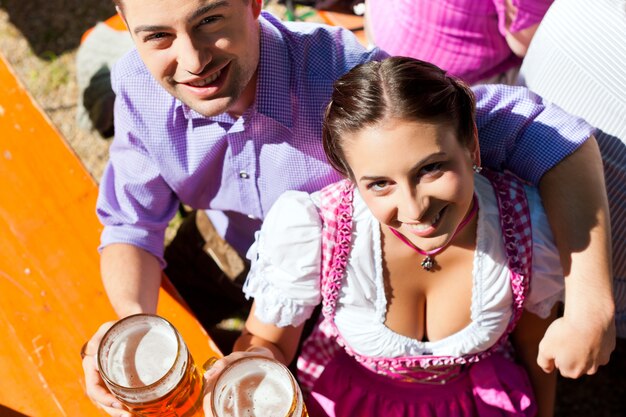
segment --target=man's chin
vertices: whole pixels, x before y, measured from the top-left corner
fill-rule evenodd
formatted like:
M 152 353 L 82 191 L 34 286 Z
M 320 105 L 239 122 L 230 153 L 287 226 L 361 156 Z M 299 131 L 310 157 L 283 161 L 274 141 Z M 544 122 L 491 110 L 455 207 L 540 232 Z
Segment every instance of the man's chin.
M 223 98 L 216 98 L 208 100 L 183 100 L 184 103 L 190 108 L 203 116 L 208 117 L 213 117 L 228 112 L 232 104 L 233 100 L 229 97 Z

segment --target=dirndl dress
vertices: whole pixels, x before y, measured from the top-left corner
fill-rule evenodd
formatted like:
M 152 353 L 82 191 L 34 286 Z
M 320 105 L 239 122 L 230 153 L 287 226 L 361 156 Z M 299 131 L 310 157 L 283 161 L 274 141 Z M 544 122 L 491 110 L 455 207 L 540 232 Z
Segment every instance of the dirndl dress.
M 511 175 L 482 171 L 492 184 L 496 193 L 513 297 L 513 314 L 503 334 L 491 348 L 478 353 L 461 356 L 419 356 L 388 358 L 370 357 L 358 354 L 343 339 L 334 322 L 335 310 L 351 245 L 353 185 L 348 181 L 332 184 L 321 191 L 321 204 L 320 213 L 324 227 L 322 234 L 322 314 L 314 330 L 304 343 L 298 361 L 298 378 L 305 394 L 310 417 L 384 416 L 457 417 L 535 416 L 536 408 L 533 392 L 525 369 L 513 360 L 509 336 L 521 316 L 529 286 L 532 254 L 532 240 L 529 210 L 523 185 Z

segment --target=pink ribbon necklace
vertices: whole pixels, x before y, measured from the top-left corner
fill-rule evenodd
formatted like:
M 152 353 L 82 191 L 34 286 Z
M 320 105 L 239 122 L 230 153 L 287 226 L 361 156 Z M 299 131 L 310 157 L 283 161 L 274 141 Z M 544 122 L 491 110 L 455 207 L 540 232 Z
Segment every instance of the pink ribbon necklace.
M 422 261 L 420 265 L 427 271 L 431 271 L 436 264 L 434 256 L 445 249 L 453 240 L 460 231 L 465 227 L 478 211 L 478 202 L 475 194 L 473 197 L 472 206 L 470 210 L 456 229 L 451 239 L 444 246 L 428 251 L 422 250 L 409 241 L 406 237 L 396 230 L 390 227 L 389 228 L 392 233 L 408 246 L 420 254 L 426 256 Z

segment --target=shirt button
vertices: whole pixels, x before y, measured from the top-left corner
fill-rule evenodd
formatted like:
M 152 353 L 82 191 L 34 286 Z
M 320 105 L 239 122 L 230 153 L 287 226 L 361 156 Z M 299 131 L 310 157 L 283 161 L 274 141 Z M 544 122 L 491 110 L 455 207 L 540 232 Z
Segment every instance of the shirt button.
M 247 179 L 249 178 L 249 174 L 245 171 L 240 171 L 239 176 L 242 179 Z

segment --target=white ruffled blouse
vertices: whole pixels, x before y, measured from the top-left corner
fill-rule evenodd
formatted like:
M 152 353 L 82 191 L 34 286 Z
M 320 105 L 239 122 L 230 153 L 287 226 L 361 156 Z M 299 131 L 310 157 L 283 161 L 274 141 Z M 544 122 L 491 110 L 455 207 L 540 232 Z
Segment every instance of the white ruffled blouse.
M 458 356 L 484 351 L 494 344 L 503 333 L 512 314 L 512 293 L 501 231 L 497 202 L 490 182 L 480 175 L 475 175 L 475 190 L 479 203 L 476 250 L 474 260 L 471 311 L 471 323 L 459 331 L 438 341 L 419 341 L 394 332 L 385 325 L 387 305 L 383 283 L 380 227 L 355 188 L 352 238 L 353 244 L 337 305 L 335 322 L 344 339 L 359 354 L 376 357 L 392 357 L 425 355 Z M 269 212 L 248 254 L 252 264 L 244 289 L 246 296 L 255 298 L 257 319 L 280 326 L 299 325 L 310 317 L 314 309 L 321 301 L 320 281 L 321 257 L 321 222 L 318 212 L 319 194 L 290 191 L 280 197 Z M 533 258 L 531 287 L 525 303 L 525 309 L 545 318 L 557 300 L 562 300 L 564 283 L 558 253 L 536 188 L 526 187 L 532 224 Z

